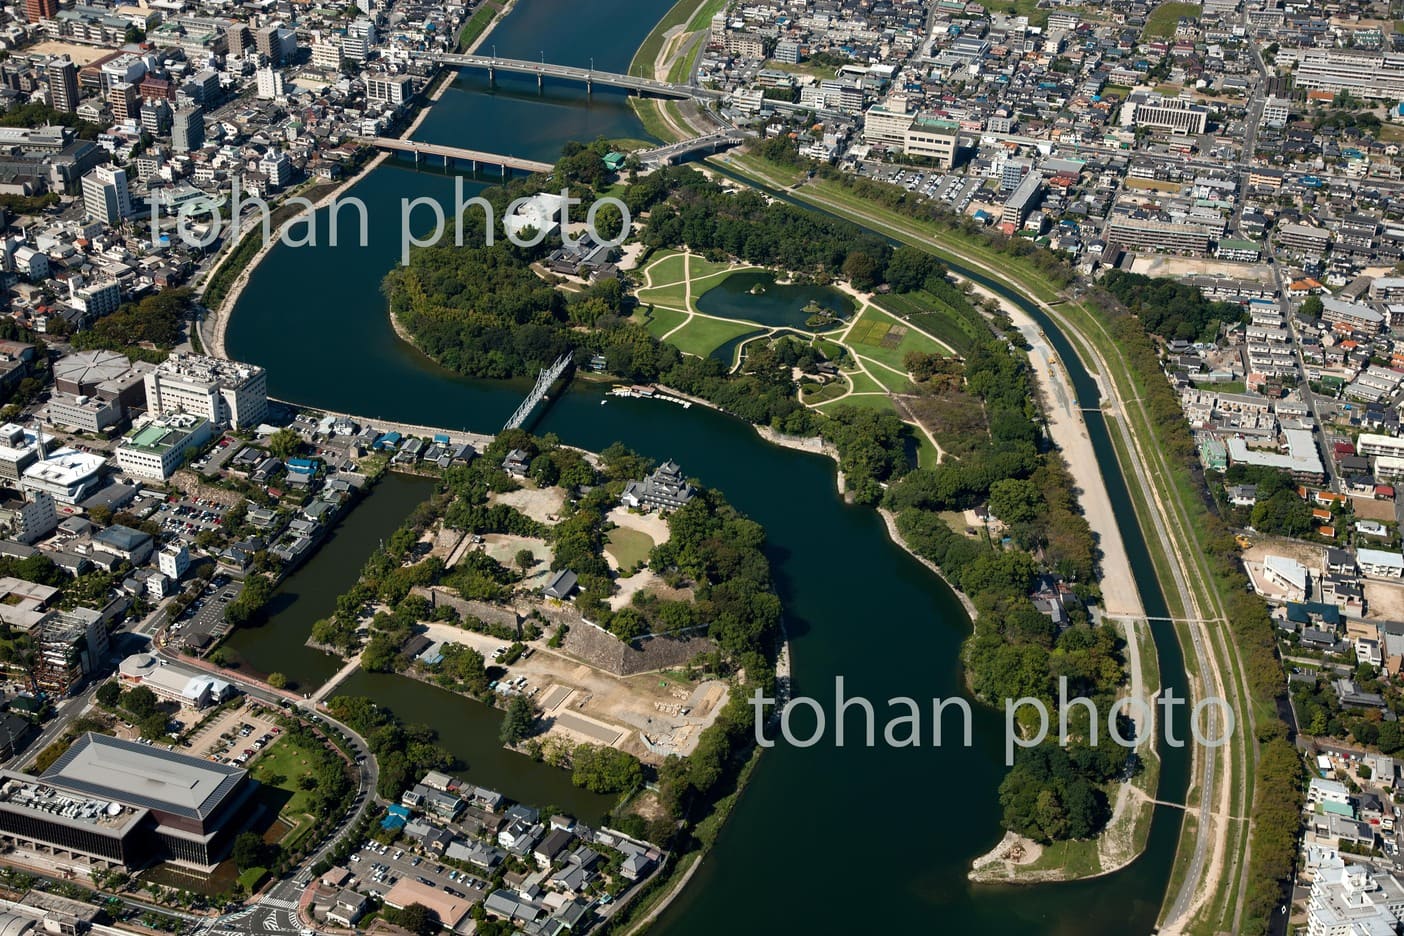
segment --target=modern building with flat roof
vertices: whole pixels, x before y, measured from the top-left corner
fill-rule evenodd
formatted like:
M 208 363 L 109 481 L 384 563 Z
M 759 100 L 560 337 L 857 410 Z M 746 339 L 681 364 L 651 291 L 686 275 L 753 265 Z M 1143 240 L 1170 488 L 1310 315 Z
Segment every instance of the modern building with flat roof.
M 184 462 L 185 454 L 207 443 L 211 436 L 209 418 L 193 413 L 175 413 L 170 415 L 148 420 L 128 433 L 118 447 L 116 453 L 119 466 L 133 476 L 161 480 L 169 478 Z
M 65 448 L 54 451 L 47 458 L 32 465 L 24 471 L 21 486 L 26 491 L 47 493 L 55 502 L 72 505 L 86 498 L 99 486 L 102 470 L 107 461 L 100 455 Z
M 215 424 L 226 425 L 236 429 L 253 428 L 265 420 L 267 415 L 266 374 L 263 367 L 187 353 L 175 353 L 145 377 L 147 407 L 152 414 L 190 413 L 200 416 Z
M 207 868 L 220 861 L 241 825 L 257 786 L 244 770 L 133 742 L 89 732 L 77 740 L 43 775 L 40 782 L 71 799 L 107 804 L 106 811 L 118 806 L 118 819 L 130 813 L 138 817 L 135 830 L 120 826 L 123 836 L 134 834 L 141 838 L 98 856 L 133 868 L 162 855 L 179 862 Z M 40 809 L 35 829 L 41 842 L 47 813 Z M 4 813 L 0 811 L 0 836 L 10 833 L 4 826 Z
M 139 653 L 126 657 L 119 666 L 119 677 L 121 682 L 130 686 L 143 685 L 151 689 L 159 699 L 198 709 L 226 700 L 236 692 L 230 683 L 203 671 L 177 663 L 164 663 L 150 653 Z

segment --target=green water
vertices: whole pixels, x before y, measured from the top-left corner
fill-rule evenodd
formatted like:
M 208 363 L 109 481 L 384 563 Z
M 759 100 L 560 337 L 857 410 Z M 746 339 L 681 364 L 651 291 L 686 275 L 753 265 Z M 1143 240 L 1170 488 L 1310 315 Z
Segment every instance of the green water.
M 1178 811 L 1159 811 L 1147 854 L 1123 872 L 1080 884 L 1019 888 L 971 886 L 965 877 L 970 860 L 999 839 L 997 788 L 1004 771 L 1002 714 L 977 706 L 972 748 L 778 747 L 765 755 L 708 860 L 655 929 L 669 934 L 863 932 L 891 922 L 956 933 L 1107 935 L 1150 932 L 1164 892 L 1179 823 Z M 791 634 L 797 691 L 831 701 L 835 676 L 844 676 L 848 696 L 934 698 L 961 694 L 960 646 L 970 626 L 959 604 L 940 581 L 890 542 L 875 512 L 845 504 L 836 493 L 832 461 L 766 444 L 741 422 L 698 406 L 688 410 L 655 401 L 614 399 L 602 407 L 603 389 L 578 380 L 535 427 L 592 450 L 618 440 L 656 459 L 672 458 L 763 524 Z M 397 259 L 400 197 L 452 198 L 452 179 L 394 164 L 376 170 L 354 188 L 376 217 L 369 248 L 274 249 L 250 280 L 228 331 L 229 354 L 267 366 L 270 394 L 331 409 L 422 424 L 494 431 L 517 405 L 525 386 L 461 379 L 437 367 L 397 340 L 387 321 L 378 281 Z M 445 96 L 417 136 L 422 139 L 549 160 L 572 135 L 643 136 L 620 94 L 584 94 L 550 82 L 538 99 L 534 79 L 501 80 L 496 93 L 484 93 L 487 77 L 472 73 Z M 492 39 L 499 55 L 583 64 L 592 53 L 597 67 L 621 69 L 669 0 L 602 0 L 582 8 L 556 0 L 522 0 Z M 491 758 L 497 724 L 431 687 L 396 677 L 356 677 L 345 691 L 372 691 L 394 708 L 420 713 L 463 749 L 472 779 L 512 795 L 553 782 L 523 758 Z M 1164 613 L 1126 491 L 1099 416 L 1087 417 L 1149 614 Z M 1170 685 L 1183 683 L 1183 665 L 1171 634 L 1158 628 L 1161 670 Z M 1168 751 L 1161 796 L 1182 798 L 1187 774 L 1183 753 Z M 1050 327 L 1083 401 L 1092 406 L 1097 390 Z M 306 635 L 280 619 L 270 625 L 290 649 Z M 323 679 L 310 669 L 294 678 Z
M 808 319 L 819 309 L 824 309 L 845 320 L 854 310 L 854 303 L 849 297 L 834 288 L 809 284 L 777 283 L 773 274 L 765 271 L 740 271 L 727 276 L 696 299 L 697 311 L 717 317 L 756 322 L 763 325 L 806 329 Z M 838 322 L 831 322 L 819 328 L 833 328 Z

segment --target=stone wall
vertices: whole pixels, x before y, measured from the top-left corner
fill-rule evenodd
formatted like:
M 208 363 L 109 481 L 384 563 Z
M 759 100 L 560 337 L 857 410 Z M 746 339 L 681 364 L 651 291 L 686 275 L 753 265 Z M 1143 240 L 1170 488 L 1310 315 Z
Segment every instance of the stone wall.
M 515 609 L 473 600 L 467 600 L 457 596 L 440 587 L 427 588 L 422 586 L 415 586 L 411 592 L 426 598 L 435 608 L 445 605 L 453 608 L 463 617 L 473 617 L 490 624 L 494 624 L 519 630 L 522 617 Z
M 646 637 L 625 643 L 606 631 L 577 617 L 565 636 L 562 650 L 595 667 L 619 676 L 629 676 L 644 672 L 685 666 L 699 655 L 715 651 L 715 645 L 707 637 L 680 637 L 668 636 Z

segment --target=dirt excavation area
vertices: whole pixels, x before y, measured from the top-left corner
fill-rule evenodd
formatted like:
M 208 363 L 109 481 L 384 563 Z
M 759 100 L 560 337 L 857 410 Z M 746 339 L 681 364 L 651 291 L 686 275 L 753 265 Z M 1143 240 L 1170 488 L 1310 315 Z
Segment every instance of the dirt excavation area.
M 612 746 L 628 752 L 649 763 L 658 764 L 669 754 L 689 755 L 695 747 L 699 733 L 712 723 L 728 698 L 728 686 L 720 680 L 690 680 L 678 669 L 620 678 L 549 649 L 541 639 L 532 643 L 529 654 L 506 667 L 494 661 L 506 642 L 490 636 L 467 631 L 446 623 L 428 622 L 426 636 L 433 640 L 466 645 L 480 652 L 500 685 L 512 685 L 512 691 L 528 696 L 537 707 L 548 734 L 575 744 L 585 742 Z

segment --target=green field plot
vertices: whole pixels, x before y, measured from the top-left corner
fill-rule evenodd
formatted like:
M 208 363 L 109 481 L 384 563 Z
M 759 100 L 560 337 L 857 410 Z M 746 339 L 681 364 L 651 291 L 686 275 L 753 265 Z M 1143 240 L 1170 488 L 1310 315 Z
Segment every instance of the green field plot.
M 646 561 L 655 544 L 652 538 L 641 531 L 624 527 L 620 527 L 608 532 L 605 549 L 616 561 L 621 569 L 628 570 Z
M 650 334 L 660 339 L 679 325 L 688 318 L 687 313 L 666 308 L 655 307 L 648 318 L 647 327 Z
M 1170 2 L 1156 7 L 1148 17 L 1143 32 L 1143 37 L 1152 37 L 1167 38 L 1172 37 L 1181 17 L 1198 17 L 1201 12 L 1201 5 L 1196 3 Z
M 857 354 L 885 364 L 904 373 L 903 356 L 912 350 L 934 354 L 944 354 L 948 351 L 937 342 L 906 324 L 896 321 L 881 311 L 870 309 L 861 316 L 847 336 L 846 341 Z
M 750 324 L 698 317 L 694 317 L 690 322 L 666 340 L 684 352 L 705 357 L 729 341 L 756 332 L 755 326 Z

